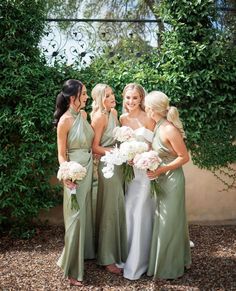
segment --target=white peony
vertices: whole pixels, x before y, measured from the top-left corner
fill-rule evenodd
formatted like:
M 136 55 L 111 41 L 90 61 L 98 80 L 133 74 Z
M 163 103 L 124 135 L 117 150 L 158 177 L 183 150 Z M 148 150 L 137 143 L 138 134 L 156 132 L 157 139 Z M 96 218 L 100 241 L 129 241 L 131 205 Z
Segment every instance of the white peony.
M 123 127 L 115 127 L 113 131 L 113 135 L 116 140 L 120 142 L 123 142 L 134 139 L 135 138 L 135 134 L 132 128 L 125 126 L 121 126 Z

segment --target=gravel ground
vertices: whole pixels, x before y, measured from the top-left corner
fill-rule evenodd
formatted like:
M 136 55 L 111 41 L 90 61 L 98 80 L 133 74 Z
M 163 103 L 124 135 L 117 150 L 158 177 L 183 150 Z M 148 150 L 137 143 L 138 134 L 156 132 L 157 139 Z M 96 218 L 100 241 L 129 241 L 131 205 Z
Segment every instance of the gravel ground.
M 139 280 L 130 281 L 118 276 L 105 272 L 102 268 L 97 266 L 94 260 L 85 262 L 84 288 L 70 287 L 67 280 L 63 278 L 61 270 L 57 267 L 56 262 L 63 248 L 63 227 L 59 226 L 38 227 L 37 236 L 29 240 L 12 239 L 8 237 L 2 237 L 0 240 L 0 290 L 8 291 L 9 290 L 81 290 L 157 290 L 165 291 L 170 290 L 189 290 L 193 291 L 202 290 L 236 290 L 236 225 L 210 225 L 190 225 L 190 236 L 195 245 L 192 251 L 192 259 L 193 263 L 190 270 L 187 271 L 183 277 L 177 280 L 161 280 L 154 283 L 151 278 L 144 276 Z

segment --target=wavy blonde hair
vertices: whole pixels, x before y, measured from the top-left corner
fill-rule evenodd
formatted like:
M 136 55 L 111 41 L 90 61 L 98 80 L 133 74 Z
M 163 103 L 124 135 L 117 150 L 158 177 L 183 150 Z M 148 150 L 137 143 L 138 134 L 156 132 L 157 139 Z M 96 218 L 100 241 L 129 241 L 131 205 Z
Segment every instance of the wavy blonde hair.
M 107 88 L 109 88 L 111 87 L 106 84 L 98 83 L 92 90 L 91 95 L 93 100 L 92 105 L 91 118 L 93 118 L 94 114 L 98 111 L 103 112 L 105 109 L 103 102 L 106 96 L 106 94 L 105 92 Z
M 140 106 L 143 111 L 145 111 L 144 101 L 146 94 L 145 90 L 144 89 L 140 84 L 134 83 L 130 83 L 126 85 L 123 91 L 122 96 L 124 98 L 125 98 L 126 92 L 129 90 L 137 90 L 138 94 L 139 93 L 141 100 Z M 125 106 L 123 100 L 123 107 L 128 113 L 128 109 Z
M 173 106 L 169 106 L 169 99 L 166 94 L 160 91 L 153 91 L 146 95 L 145 100 L 145 106 L 149 107 L 152 110 L 168 120 L 170 122 L 177 128 L 178 128 L 184 138 L 186 137 L 185 134 L 182 123 L 179 117 L 179 113 L 177 108 Z

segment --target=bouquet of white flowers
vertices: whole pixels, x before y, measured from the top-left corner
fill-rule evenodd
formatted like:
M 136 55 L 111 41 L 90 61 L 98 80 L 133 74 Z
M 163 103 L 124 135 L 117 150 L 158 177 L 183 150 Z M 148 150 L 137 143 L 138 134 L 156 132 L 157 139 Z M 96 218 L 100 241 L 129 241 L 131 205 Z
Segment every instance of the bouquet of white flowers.
M 148 144 L 145 142 L 143 142 L 135 140 L 129 140 L 131 141 L 127 141 L 120 144 L 120 148 L 119 148 L 121 155 L 125 157 L 126 161 L 132 161 L 137 154 L 140 154 L 146 151 L 148 151 Z
M 86 168 L 84 167 L 80 164 L 74 161 L 68 161 L 70 162 L 64 161 L 60 166 L 57 174 L 57 178 L 61 181 L 62 180 L 71 180 L 72 182 L 76 182 L 83 179 L 86 176 L 87 172 Z M 75 209 L 77 210 L 79 209 L 79 205 L 75 195 L 76 193 L 76 188 L 75 188 L 70 191 L 71 195 L 71 209 Z
M 144 153 L 142 152 L 148 151 L 148 144 L 145 142 L 143 142 L 135 140 L 131 140 L 121 143 L 120 147 L 120 151 L 121 155 L 125 157 L 126 162 L 124 165 L 123 170 L 126 181 L 129 182 L 134 178 L 134 175 L 133 166 L 128 163 L 131 162 L 137 154 Z
M 120 144 L 120 148 L 116 147 L 110 151 L 108 153 L 108 150 L 102 158 L 101 156 L 101 161 L 105 163 L 105 167 L 102 170 L 103 174 L 105 178 L 111 178 L 114 174 L 114 166 L 117 165 L 121 165 L 125 163 L 124 168 L 124 174 L 126 178 L 127 181 L 133 180 L 132 179 L 134 175 L 133 172 L 133 167 L 127 164 L 127 162 L 132 161 L 136 154 L 138 154 L 144 152 L 148 150 L 148 146 L 147 143 L 134 140 L 130 140 Z
M 131 140 L 135 138 L 135 134 L 132 128 L 125 126 L 121 126 L 123 127 L 115 127 L 113 131 L 113 135 L 116 140 L 120 142 L 123 142 Z
M 102 156 L 100 160 L 105 163 L 105 167 L 103 167 L 102 171 L 105 178 L 111 178 L 114 174 L 114 166 L 123 164 L 126 160 L 125 158 L 120 152 L 119 148 L 116 147 L 110 151 L 106 151 L 104 156 Z
M 142 154 L 138 154 L 134 157 L 133 162 L 135 167 L 142 170 L 148 170 L 153 171 L 155 170 L 161 165 L 162 161 L 158 155 L 159 154 L 155 151 L 151 150 L 151 151 L 140 153 Z M 151 193 L 153 194 L 157 194 L 161 192 L 161 190 L 156 179 L 155 179 L 151 181 Z

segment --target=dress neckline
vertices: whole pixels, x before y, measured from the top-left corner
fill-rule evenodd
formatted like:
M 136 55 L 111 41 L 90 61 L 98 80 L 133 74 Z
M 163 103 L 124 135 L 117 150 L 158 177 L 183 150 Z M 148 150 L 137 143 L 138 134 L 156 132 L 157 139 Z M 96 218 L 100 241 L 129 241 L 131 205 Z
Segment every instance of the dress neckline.
M 69 107 L 69 111 L 74 118 L 76 118 L 80 112 L 79 111 L 75 111 L 72 107 Z
M 145 131 L 153 133 L 154 132 L 144 126 L 138 128 L 132 131 L 137 132 L 141 132 Z
M 161 118 L 156 124 L 155 129 L 158 129 L 160 126 L 165 120 L 165 118 Z

